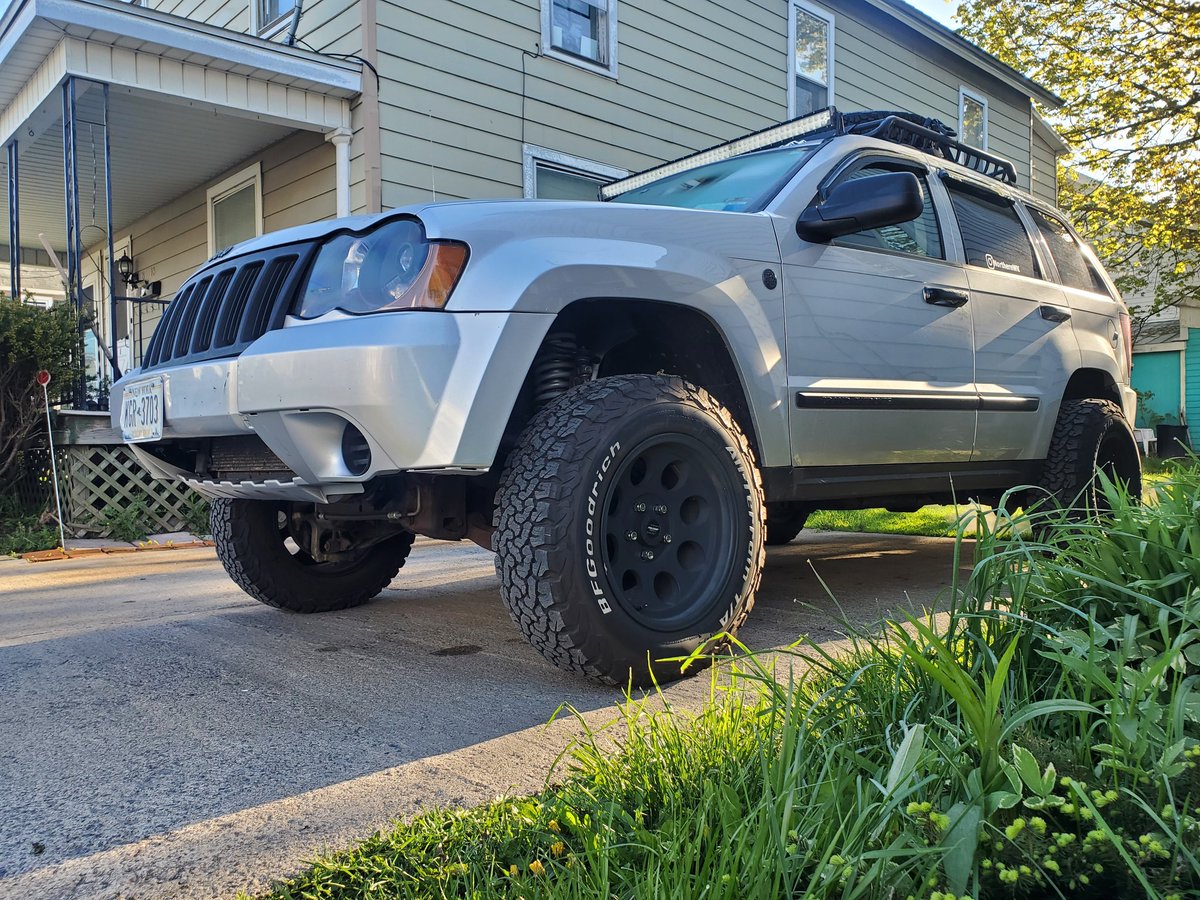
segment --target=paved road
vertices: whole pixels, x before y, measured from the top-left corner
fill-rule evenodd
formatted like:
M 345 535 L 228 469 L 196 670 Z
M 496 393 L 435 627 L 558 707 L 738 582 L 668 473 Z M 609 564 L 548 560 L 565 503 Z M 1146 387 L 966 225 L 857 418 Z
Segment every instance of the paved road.
M 536 791 L 577 726 L 565 719 L 544 727 L 560 703 L 570 703 L 594 723 L 607 721 L 619 693 L 560 673 L 541 660 L 518 636 L 499 601 L 490 555 L 471 546 L 424 542 L 389 590 L 366 608 L 312 617 L 285 615 L 251 601 L 226 579 L 211 550 L 180 550 L 35 564 L 0 560 L 0 897 L 225 897 L 242 888 L 260 889 L 324 847 L 340 846 L 426 806 L 478 802 L 508 791 Z M 890 607 L 928 603 L 946 588 L 951 568 L 951 544 L 937 539 L 805 533 L 792 546 L 771 550 L 758 604 L 741 637 L 755 649 L 786 645 L 804 632 L 824 641 L 837 637 L 829 601 L 809 561 L 852 619 L 871 622 Z M 703 677 L 668 689 L 675 703 L 699 704 L 708 688 Z

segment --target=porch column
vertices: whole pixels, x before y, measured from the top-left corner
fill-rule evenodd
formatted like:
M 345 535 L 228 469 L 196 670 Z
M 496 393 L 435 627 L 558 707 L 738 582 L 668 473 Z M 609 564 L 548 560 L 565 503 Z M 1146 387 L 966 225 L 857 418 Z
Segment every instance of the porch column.
M 339 128 L 326 134 L 326 140 L 332 143 L 335 149 L 336 212 L 337 217 L 349 216 L 350 212 L 350 144 L 353 133 L 347 128 Z
M 18 144 L 15 139 L 7 144 L 7 172 L 8 176 L 7 195 L 9 214 L 10 293 L 13 298 L 19 298 L 21 294 L 20 276 L 21 272 L 21 246 L 19 212 Z

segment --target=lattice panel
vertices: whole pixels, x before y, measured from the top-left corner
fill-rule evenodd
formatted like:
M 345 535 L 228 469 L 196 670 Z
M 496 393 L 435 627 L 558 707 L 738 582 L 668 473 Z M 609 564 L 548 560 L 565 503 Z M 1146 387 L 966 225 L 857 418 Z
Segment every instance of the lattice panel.
M 127 509 L 140 502 L 145 511 L 142 521 L 150 534 L 186 530 L 186 512 L 197 496 L 183 484 L 156 480 L 141 466 L 128 448 L 122 445 L 85 445 L 67 447 L 65 453 L 64 514 L 67 529 L 77 534 L 86 533 L 107 537 L 111 533 L 105 514 L 113 510 Z

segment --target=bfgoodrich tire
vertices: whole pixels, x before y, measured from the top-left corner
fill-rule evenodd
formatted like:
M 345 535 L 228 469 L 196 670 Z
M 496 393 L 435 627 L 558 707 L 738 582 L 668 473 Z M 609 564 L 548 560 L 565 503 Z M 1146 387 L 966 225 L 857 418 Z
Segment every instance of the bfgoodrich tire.
M 611 683 L 645 684 L 681 677 L 681 663 L 664 661 L 698 651 L 719 652 L 751 611 L 764 559 L 765 525 L 761 483 L 748 442 L 731 415 L 705 391 L 673 376 L 628 375 L 600 379 L 567 392 L 535 416 L 510 458 L 498 491 L 494 546 L 503 602 L 529 643 L 557 667 Z
M 377 595 L 390 583 L 404 563 L 412 546 L 414 535 L 404 532 L 364 550 L 359 557 L 347 562 L 318 562 L 289 540 L 282 518 L 288 505 L 270 501 L 235 499 L 214 499 L 211 504 L 210 522 L 218 556 L 230 577 L 250 596 L 270 606 L 298 613 L 318 613 L 361 605 Z
M 1103 471 L 1111 480 L 1125 484 L 1131 497 L 1138 500 L 1141 495 L 1141 463 L 1135 438 L 1120 408 L 1110 401 L 1096 399 L 1064 400 L 1058 416 L 1039 484 L 1060 507 L 1071 510 L 1077 517 L 1105 512 L 1107 505 L 1096 474 Z

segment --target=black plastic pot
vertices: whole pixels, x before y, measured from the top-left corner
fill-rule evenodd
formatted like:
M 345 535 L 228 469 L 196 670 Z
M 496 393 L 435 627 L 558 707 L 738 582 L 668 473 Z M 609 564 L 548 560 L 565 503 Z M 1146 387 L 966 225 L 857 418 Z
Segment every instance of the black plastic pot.
M 1191 448 L 1188 438 L 1188 427 L 1183 425 L 1176 425 L 1160 424 L 1156 426 L 1157 454 L 1159 458 L 1168 459 L 1185 457 Z

